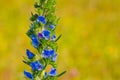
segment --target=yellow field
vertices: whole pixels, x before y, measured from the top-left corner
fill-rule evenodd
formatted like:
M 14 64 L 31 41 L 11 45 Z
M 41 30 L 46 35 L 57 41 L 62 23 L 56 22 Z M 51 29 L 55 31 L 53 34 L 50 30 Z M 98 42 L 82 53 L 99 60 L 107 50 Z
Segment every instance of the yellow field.
M 58 67 L 58 73 L 62 71 L 63 70 L 67 70 L 67 73 L 58 80 L 120 80 L 120 0 L 57 0 L 57 10 L 56 15 L 61 18 L 61 19 L 58 26 L 57 27 L 57 35 L 62 34 L 62 38 L 58 41 L 59 49 L 59 56 L 57 61 L 59 66 Z M 24 56 L 27 48 L 31 49 L 32 51 L 36 52 L 34 48 L 30 45 L 30 40 L 25 34 L 29 27 L 30 23 L 29 19 L 31 10 L 33 12 L 34 12 L 33 3 L 34 5 L 34 0 L 1 0 L 0 3 L 0 80 L 24 80 L 23 70 L 25 69 L 29 69 L 30 68 L 21 61 L 23 60 L 22 56 Z

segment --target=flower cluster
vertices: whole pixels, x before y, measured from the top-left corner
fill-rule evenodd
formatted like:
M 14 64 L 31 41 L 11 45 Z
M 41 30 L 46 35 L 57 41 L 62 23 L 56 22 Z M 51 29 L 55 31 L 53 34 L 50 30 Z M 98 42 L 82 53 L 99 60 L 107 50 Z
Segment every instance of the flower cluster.
M 28 30 L 27 34 L 31 40 L 31 43 L 34 48 L 38 51 L 37 54 L 36 54 L 32 52 L 28 49 L 26 49 L 26 53 L 27 57 L 24 57 L 24 58 L 23 62 L 31 67 L 31 72 L 24 70 L 24 74 L 27 79 L 34 80 L 55 80 L 60 76 L 65 73 L 65 71 L 59 74 L 57 74 L 57 69 L 56 71 L 57 66 L 56 61 L 58 55 L 57 52 L 58 47 L 56 43 L 61 36 L 58 36 L 56 39 L 55 29 L 57 24 L 58 18 L 57 20 L 53 13 L 55 12 L 51 12 L 56 8 L 52 6 L 56 5 L 55 4 L 55 0 L 39 0 L 39 2 L 36 2 L 34 6 L 38 11 L 38 13 L 34 14 L 32 12 L 32 17 L 29 19 L 33 22 L 32 23 L 29 30 Z M 51 65 L 51 69 L 48 71 L 46 71 L 46 69 L 48 65 Z M 53 7 L 50 7 L 51 6 Z

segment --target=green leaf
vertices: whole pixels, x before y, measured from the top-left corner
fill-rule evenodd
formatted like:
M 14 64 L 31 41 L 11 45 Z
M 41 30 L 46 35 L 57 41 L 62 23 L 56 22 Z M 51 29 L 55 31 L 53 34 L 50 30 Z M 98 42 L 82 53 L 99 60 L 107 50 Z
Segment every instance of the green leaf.
M 24 61 L 23 59 L 23 63 L 28 64 L 26 65 L 30 65 L 30 62 Z
M 49 62 L 50 66 L 51 64 L 55 69 L 57 66 L 56 62 Z
M 61 72 L 61 73 L 56 76 L 59 77 L 65 74 L 67 71 L 65 71 Z
M 38 15 L 36 14 L 33 15 L 33 13 L 30 19 L 31 21 L 35 21 L 38 17 Z
M 36 1 L 34 5 L 35 8 L 39 8 L 40 6 Z
M 62 34 L 61 33 L 55 41 L 56 42 L 61 38 Z
M 38 9 L 38 12 L 41 16 L 43 14 L 43 10 L 42 9 Z
M 35 32 L 31 29 L 26 32 L 26 33 L 28 37 L 30 37 L 32 33 L 33 35 L 34 33 Z
M 42 4 L 47 0 L 40 0 L 40 3 Z
M 50 43 L 49 41 L 47 45 L 49 46 L 56 51 L 57 51 L 58 48 L 57 43 L 53 42 L 55 41 L 50 41 Z

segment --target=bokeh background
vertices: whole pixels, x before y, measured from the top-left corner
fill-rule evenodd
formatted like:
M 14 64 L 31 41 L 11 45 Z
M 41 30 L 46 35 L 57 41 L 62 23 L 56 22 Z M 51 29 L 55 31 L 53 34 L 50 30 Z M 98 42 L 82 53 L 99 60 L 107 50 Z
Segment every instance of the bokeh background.
M 58 41 L 59 49 L 58 54 L 59 52 L 59 56 L 57 61 L 59 66 L 58 67 L 58 72 L 65 70 L 67 70 L 67 73 L 58 80 L 120 80 L 120 0 L 57 0 L 57 10 L 56 15 L 61 18 L 61 19 L 58 26 L 57 27 L 57 35 L 62 34 L 62 38 Z M 33 13 L 34 11 L 34 6 L 33 8 L 34 0 L 0 0 L 0 80 L 24 80 L 23 70 L 28 68 L 28 66 L 23 63 L 22 62 L 23 58 L 22 57 L 23 55 L 24 57 L 26 48 L 28 48 L 35 52 L 36 52 L 34 48 L 30 45 L 30 40 L 25 34 L 29 27 L 30 23 L 29 19 L 31 10 Z

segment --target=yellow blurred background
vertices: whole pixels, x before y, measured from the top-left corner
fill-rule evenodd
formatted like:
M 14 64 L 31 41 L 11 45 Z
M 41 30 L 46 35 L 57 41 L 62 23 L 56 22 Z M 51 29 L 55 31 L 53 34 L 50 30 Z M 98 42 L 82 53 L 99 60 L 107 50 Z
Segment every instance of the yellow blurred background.
M 62 38 L 58 41 L 59 49 L 58 54 L 59 52 L 59 56 L 57 61 L 59 66 L 58 67 L 58 73 L 64 70 L 67 70 L 67 73 L 58 80 L 120 80 L 120 0 L 57 0 L 57 10 L 56 15 L 61 18 L 61 19 L 58 26 L 57 27 L 57 35 L 62 34 Z M 31 49 L 32 51 L 36 52 L 36 51 L 30 44 L 30 40 L 25 34 L 29 27 L 30 23 L 29 19 L 30 17 L 30 11 L 34 12 L 34 6 L 33 8 L 34 0 L 0 0 L 0 80 L 24 80 L 23 70 L 28 68 L 28 66 L 23 63 L 22 60 L 23 60 L 22 56 L 24 56 L 27 48 Z

